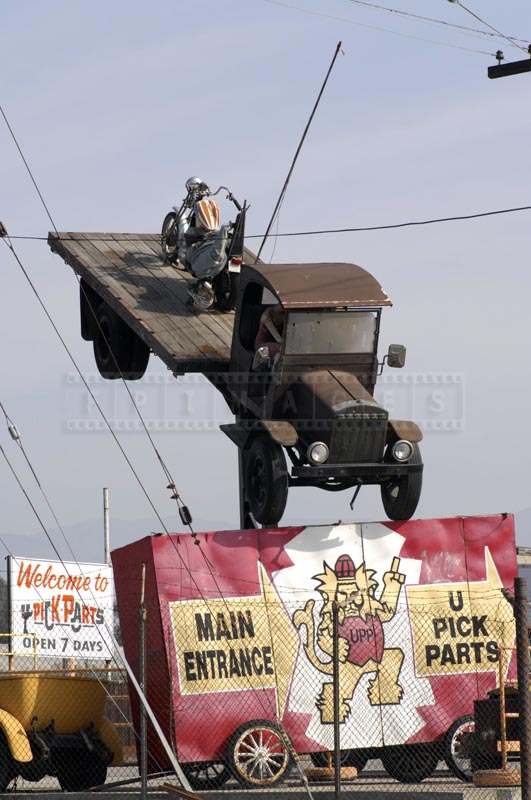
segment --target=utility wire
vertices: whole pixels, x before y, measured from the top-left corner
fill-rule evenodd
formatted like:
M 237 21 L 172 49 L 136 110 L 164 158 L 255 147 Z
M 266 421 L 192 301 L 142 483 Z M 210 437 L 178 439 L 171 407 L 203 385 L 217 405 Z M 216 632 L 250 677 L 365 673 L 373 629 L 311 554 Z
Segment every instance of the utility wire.
M 524 52 L 528 52 L 528 49 L 516 43 L 513 38 L 508 36 L 493 26 L 481 17 L 469 7 L 459 0 L 448 0 L 448 1 L 462 8 L 463 10 L 492 31 L 505 40 L 511 45 L 516 47 Z
M 6 114 L 3 107 L 0 104 L 0 111 L 21 158 L 25 166 L 31 180 L 43 206 L 53 228 L 56 233 L 58 232 L 53 218 L 41 192 L 28 162 L 24 154 Z
M 274 234 L 279 237 L 292 237 L 320 235 L 340 233 L 389 230 L 410 227 L 444 223 L 458 221 L 462 221 L 512 213 L 531 210 L 531 205 L 519 207 L 474 213 L 466 215 L 453 216 L 423 220 L 409 221 L 385 225 L 380 225 L 361 227 L 349 227 L 330 229 L 299 231 Z M 246 239 L 261 238 L 261 235 L 245 236 Z
M 463 33 L 497 38 L 500 36 L 509 40 L 517 47 L 516 42 L 527 43 L 527 40 L 517 37 L 511 36 L 507 36 L 491 30 L 487 31 L 480 29 L 454 23 L 441 19 L 433 17 L 421 15 L 415 13 L 400 9 L 393 8 L 366 0 L 348 0 L 348 2 L 361 6 L 390 13 L 417 21 L 428 23 L 455 29 Z
M 12 244 L 5 236 L 3 240 L 15 259 L 19 267 L 49 322 L 57 336 L 85 387 L 95 405 L 102 417 L 108 429 L 145 497 L 161 525 L 165 527 L 163 521 L 148 492 L 127 453 L 123 447 L 104 411 L 82 372 L 74 356 L 50 313 L 39 292 Z
M 373 231 L 397 229 L 407 227 L 428 225 L 459 221 L 464 221 L 531 210 L 531 205 L 522 206 L 479 212 L 475 212 L 470 214 L 401 222 L 385 225 L 377 225 L 361 227 L 346 227 L 330 229 L 314 229 L 305 231 L 283 232 L 275 232 L 274 237 L 299 237 L 340 233 Z M 18 235 L 9 237 L 10 239 L 47 241 L 47 237 Z M 79 239 L 75 237 L 67 237 L 63 236 L 60 241 L 91 241 L 90 238 Z M 251 234 L 245 236 L 245 239 L 262 239 L 265 234 Z M 98 238 L 98 241 L 116 241 Z M 143 240 L 140 235 L 137 240 Z
M 446 47 L 470 53 L 484 55 L 495 58 L 496 54 L 490 51 L 486 51 L 452 43 L 429 39 L 428 38 L 380 26 L 360 22 L 356 20 L 316 11 L 288 3 L 278 0 L 262 0 L 267 3 L 292 10 L 312 16 L 338 21 L 375 31 L 388 33 L 441 47 Z
M 52 548 L 63 567 L 68 577 L 71 578 L 69 571 L 63 559 L 57 549 L 54 542 L 36 508 L 13 465 L 2 446 L 0 444 L 0 453 L 4 459 L 14 479 L 25 498 Z M 106 695 L 111 702 L 125 721 L 129 722 L 127 716 L 108 689 L 108 688 L 98 675 L 95 668 L 89 667 L 89 670 L 97 681 L 102 687 Z M 0 542 L 16 564 L 20 565 L 19 561 L 8 546 L 4 539 L 0 535 Z M 95 626 L 98 634 L 102 640 L 105 648 L 107 648 L 107 643 L 98 627 L 99 626 Z M 78 587 L 72 581 L 72 586 L 75 588 L 80 599 L 83 603 L 83 598 Z M 35 586 L 35 591 L 38 597 L 44 602 L 44 597 Z M 159 770 L 161 769 L 160 765 L 152 754 L 150 754 Z M 72 643 L 74 640 L 72 635 L 67 632 L 66 635 Z M 92 596 L 97 608 L 99 606 L 91 590 Z M 139 735 L 133 730 L 134 735 L 139 739 Z M 109 631 L 108 624 L 105 622 L 108 633 Z M 80 565 L 75 558 L 78 569 Z
M 187 520 L 190 518 L 190 514 L 181 497 L 173 477 L 153 439 L 138 405 L 118 363 L 117 358 L 100 323 L 93 305 L 80 277 L 75 272 L 75 277 L 100 334 L 103 338 L 119 375 L 156 457 L 163 471 L 168 488 L 172 493 L 172 497 L 176 502 L 182 522 L 192 530 Z M 23 151 L 12 126 L 3 108 L 0 105 L 0 110 L 10 134 L 24 164 L 41 202 L 55 232 L 58 236 L 57 227 Z M 51 316 L 47 313 L 47 317 L 51 320 Z M 118 443 L 118 438 L 114 435 L 115 439 Z

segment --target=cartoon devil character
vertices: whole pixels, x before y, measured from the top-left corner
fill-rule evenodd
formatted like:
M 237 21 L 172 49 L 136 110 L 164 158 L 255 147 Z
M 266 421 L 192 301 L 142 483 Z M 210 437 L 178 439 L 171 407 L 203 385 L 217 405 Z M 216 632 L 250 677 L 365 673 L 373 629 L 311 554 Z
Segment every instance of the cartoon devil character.
M 324 601 L 321 609 L 316 633 L 314 615 L 315 600 L 309 599 L 304 608 L 294 612 L 293 621 L 296 628 L 306 627 L 307 634 L 304 649 L 311 664 L 323 674 L 332 675 L 333 661 L 323 662 L 317 652 L 316 646 L 331 658 L 333 651 L 332 607 L 334 602 L 338 604 L 338 620 L 340 675 L 340 719 L 343 723 L 350 714 L 353 695 L 362 676 L 368 673 L 376 673 L 369 682 L 368 695 L 371 705 L 395 705 L 400 703 L 404 692 L 399 682 L 404 655 L 400 648 L 385 648 L 384 624 L 395 616 L 400 593 L 406 576 L 399 572 L 400 558 L 394 558 L 390 570 L 383 575 L 384 588 L 379 598 L 375 597 L 378 583 L 374 578 L 375 571 L 366 569 L 364 562 L 357 569 L 351 557 L 346 554 L 338 558 L 334 569 L 323 563 L 324 573 L 314 576 Z M 323 724 L 333 723 L 333 682 L 323 684 L 317 703 Z

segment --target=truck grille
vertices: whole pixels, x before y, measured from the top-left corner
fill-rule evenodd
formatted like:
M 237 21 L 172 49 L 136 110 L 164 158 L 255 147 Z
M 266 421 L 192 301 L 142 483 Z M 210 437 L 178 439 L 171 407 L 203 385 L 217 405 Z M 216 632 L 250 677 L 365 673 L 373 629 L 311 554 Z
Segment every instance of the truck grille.
M 329 463 L 370 463 L 382 461 L 386 441 L 388 420 L 386 413 L 372 411 L 368 413 L 360 413 L 338 417 L 333 421 L 331 430 Z

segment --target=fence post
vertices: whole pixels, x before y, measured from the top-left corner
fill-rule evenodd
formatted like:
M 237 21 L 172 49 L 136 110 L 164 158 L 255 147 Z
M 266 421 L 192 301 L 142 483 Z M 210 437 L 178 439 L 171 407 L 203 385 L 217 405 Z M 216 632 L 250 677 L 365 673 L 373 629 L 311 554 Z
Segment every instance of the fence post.
M 141 591 L 139 611 L 139 683 L 144 695 L 146 691 L 146 656 L 145 635 L 146 621 L 147 615 L 145 603 L 145 582 L 146 564 L 143 562 L 141 577 Z M 145 708 L 143 703 L 141 703 L 140 712 L 140 762 L 141 796 L 142 800 L 147 800 L 147 721 Z
M 516 627 L 517 674 L 519 693 L 520 756 L 522 800 L 531 800 L 531 699 L 529 689 L 530 657 L 529 650 L 528 617 L 527 585 L 525 579 L 517 577 L 514 582 L 515 594 L 515 604 L 514 608 Z
M 332 605 L 333 647 L 333 703 L 334 735 L 334 794 L 335 800 L 339 800 L 341 792 L 341 759 L 340 736 L 340 676 L 339 647 L 339 609 L 337 601 L 334 601 Z

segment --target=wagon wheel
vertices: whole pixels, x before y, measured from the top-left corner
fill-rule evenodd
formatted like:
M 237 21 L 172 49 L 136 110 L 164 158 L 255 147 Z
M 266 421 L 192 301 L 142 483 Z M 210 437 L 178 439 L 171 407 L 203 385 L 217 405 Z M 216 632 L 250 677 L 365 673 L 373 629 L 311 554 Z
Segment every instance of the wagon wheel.
M 230 770 L 224 761 L 218 762 L 203 762 L 184 764 L 182 766 L 184 772 L 192 788 L 198 791 L 204 791 L 221 787 L 230 777 Z
M 471 758 L 471 736 L 475 730 L 474 717 L 469 715 L 457 719 L 449 729 L 445 738 L 445 760 L 448 767 L 460 780 L 471 783 L 473 778 Z
M 229 746 L 229 755 L 234 773 L 237 778 L 244 786 L 259 787 L 267 787 L 279 783 L 286 775 L 290 766 L 290 756 L 287 743 L 284 734 L 271 722 L 258 720 L 241 726 L 231 738 Z
M 284 513 L 288 492 L 288 475 L 285 457 L 281 446 L 272 441 L 267 434 L 258 434 L 252 440 L 245 454 L 246 467 L 245 472 L 245 490 L 251 513 L 253 517 L 259 524 L 276 526 Z
M 385 511 L 388 517 L 393 520 L 406 520 L 412 517 L 417 507 L 420 498 L 422 486 L 422 472 L 415 472 L 398 477 L 392 478 L 381 485 L 381 495 Z M 414 465 L 423 464 L 418 444 L 413 444 L 413 453 L 408 463 Z M 385 455 L 385 462 L 393 461 L 389 446 Z

